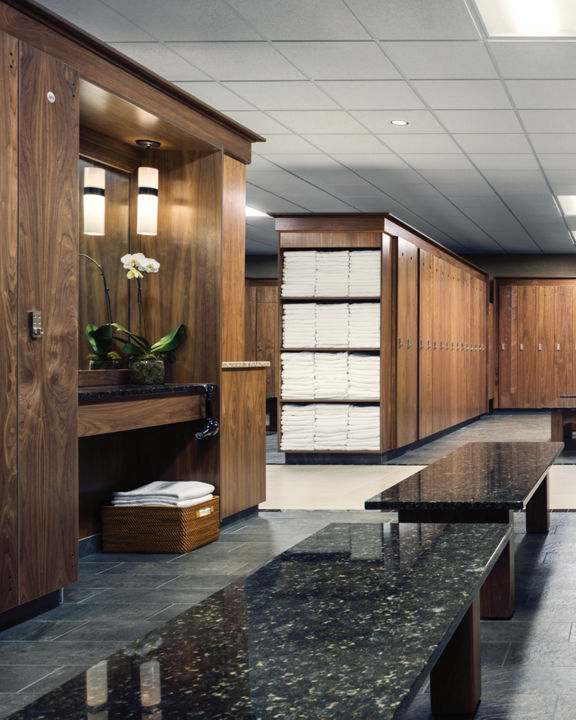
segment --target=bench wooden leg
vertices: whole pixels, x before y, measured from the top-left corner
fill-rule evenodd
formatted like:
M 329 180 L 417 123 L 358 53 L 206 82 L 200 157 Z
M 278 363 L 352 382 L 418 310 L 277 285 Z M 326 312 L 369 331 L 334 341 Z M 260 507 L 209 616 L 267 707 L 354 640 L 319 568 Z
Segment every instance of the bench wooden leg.
M 529 533 L 547 533 L 549 530 L 549 490 L 548 473 L 546 475 L 529 501 L 526 506 L 526 531 Z
M 433 715 L 455 715 L 474 713 L 480 701 L 481 689 L 480 640 L 479 602 L 477 597 L 468 610 L 430 674 L 431 706 Z
M 563 442 L 564 440 L 563 413 L 564 414 L 562 409 L 551 409 L 551 441 Z
M 514 613 L 515 595 L 514 562 L 514 554 L 513 541 L 509 541 L 497 561 L 482 587 L 480 591 L 480 611 L 482 619 L 510 619 Z

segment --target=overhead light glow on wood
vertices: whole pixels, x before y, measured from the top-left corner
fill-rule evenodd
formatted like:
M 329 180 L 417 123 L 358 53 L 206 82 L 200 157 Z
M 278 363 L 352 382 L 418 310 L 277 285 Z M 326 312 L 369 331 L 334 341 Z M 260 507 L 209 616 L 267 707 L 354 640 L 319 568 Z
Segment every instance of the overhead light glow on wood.
M 576 36 L 576 3 L 572 0 L 475 0 L 478 11 L 483 21 L 489 36 L 494 37 L 514 37 L 518 38 L 535 37 L 565 37 Z
M 248 217 L 270 217 L 268 214 L 256 209 L 252 208 L 248 206 L 245 206 L 245 216 Z

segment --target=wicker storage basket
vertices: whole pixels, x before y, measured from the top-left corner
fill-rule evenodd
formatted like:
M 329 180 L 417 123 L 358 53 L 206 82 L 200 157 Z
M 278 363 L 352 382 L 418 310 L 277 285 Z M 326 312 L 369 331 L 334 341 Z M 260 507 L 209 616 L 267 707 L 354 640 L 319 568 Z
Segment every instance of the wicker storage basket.
M 185 553 L 219 538 L 219 496 L 205 502 L 186 508 L 155 506 L 127 507 L 105 506 L 103 510 L 102 551 L 107 552 L 174 553 Z

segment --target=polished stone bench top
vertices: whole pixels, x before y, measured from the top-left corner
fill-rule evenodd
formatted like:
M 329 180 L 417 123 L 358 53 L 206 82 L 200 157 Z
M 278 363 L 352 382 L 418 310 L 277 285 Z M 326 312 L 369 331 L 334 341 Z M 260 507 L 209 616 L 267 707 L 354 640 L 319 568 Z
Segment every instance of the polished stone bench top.
M 206 384 L 190 383 L 165 383 L 156 385 L 138 385 L 134 384 L 116 385 L 88 386 L 79 388 L 78 395 L 79 402 L 88 402 L 98 400 L 111 400 L 120 398 L 141 397 L 162 394 L 175 394 L 179 393 L 196 394 L 206 394 Z
M 521 510 L 542 481 L 550 465 L 561 452 L 564 446 L 562 442 L 478 442 L 465 445 L 365 502 L 365 509 L 399 509 L 422 510 L 454 509 Z
M 509 524 L 369 524 L 331 524 L 254 572 L 223 589 L 107 660 L 107 703 L 98 709 L 111 718 L 155 717 L 170 720 L 390 720 L 416 694 L 469 607 L 510 536 Z M 87 671 L 12 716 L 10 720 L 69 720 L 87 717 L 87 696 L 95 695 Z

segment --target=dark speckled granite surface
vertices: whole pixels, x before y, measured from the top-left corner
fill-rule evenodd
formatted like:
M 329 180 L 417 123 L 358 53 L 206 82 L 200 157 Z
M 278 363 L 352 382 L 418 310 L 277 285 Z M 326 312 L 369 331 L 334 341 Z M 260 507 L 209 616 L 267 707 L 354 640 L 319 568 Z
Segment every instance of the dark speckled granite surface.
M 365 502 L 366 509 L 394 509 L 435 510 L 449 508 L 507 510 L 521 510 L 545 475 L 548 468 L 563 449 L 563 442 L 483 442 L 467 444 Z
M 87 718 L 117 720 L 379 720 L 394 718 L 398 710 L 420 687 L 511 534 L 510 525 L 486 523 L 481 525 L 333 524 L 300 543 L 244 579 L 235 582 L 93 669 L 80 675 L 11 717 L 15 719 L 78 720 Z M 86 697 L 99 697 L 100 707 L 89 709 Z
M 79 402 L 86 402 L 98 400 L 104 400 L 128 397 L 145 396 L 149 395 L 182 393 L 195 394 L 205 394 L 207 386 L 203 384 L 189 383 L 167 383 L 159 385 L 136 385 L 132 384 L 120 385 L 86 387 L 80 388 L 78 394 Z

